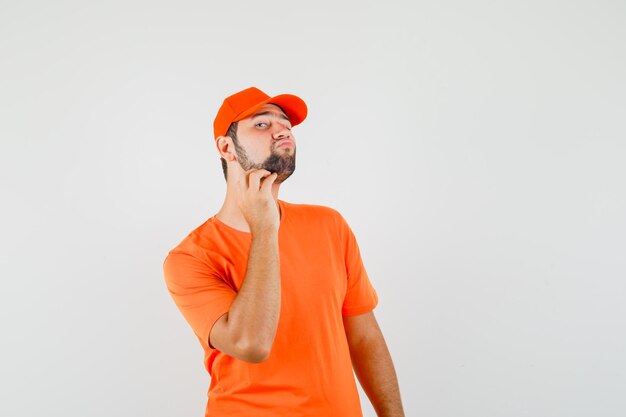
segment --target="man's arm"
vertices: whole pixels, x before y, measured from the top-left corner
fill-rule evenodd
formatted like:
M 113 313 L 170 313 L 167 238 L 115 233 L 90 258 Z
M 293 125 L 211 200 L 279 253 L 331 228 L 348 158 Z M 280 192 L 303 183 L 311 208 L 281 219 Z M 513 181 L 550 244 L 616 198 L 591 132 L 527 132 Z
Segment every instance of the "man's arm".
M 360 315 L 343 317 L 344 325 L 350 351 L 353 367 L 361 385 L 379 417 L 405 417 L 402 405 L 398 383 L 392 360 L 384 339 L 373 312 Z
M 281 295 L 280 284 L 280 270 L 278 240 L 279 212 L 271 193 L 271 187 L 277 175 L 265 170 L 255 170 L 250 173 L 248 185 L 243 180 L 239 183 L 240 207 L 249 225 L 252 236 L 246 272 L 244 281 L 228 312 L 217 320 L 210 332 L 209 339 L 210 345 L 231 356 L 244 361 L 255 363 L 262 362 L 268 358 L 274 341 L 279 320 Z

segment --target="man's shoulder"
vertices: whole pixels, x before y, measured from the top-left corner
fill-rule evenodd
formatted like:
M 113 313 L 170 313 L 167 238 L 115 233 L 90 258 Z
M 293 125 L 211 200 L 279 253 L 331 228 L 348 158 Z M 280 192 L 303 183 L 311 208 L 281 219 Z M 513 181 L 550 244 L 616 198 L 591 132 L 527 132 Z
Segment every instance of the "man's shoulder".
M 316 204 L 306 204 L 284 203 L 286 210 L 286 221 L 290 226 L 299 228 L 301 231 L 315 229 L 319 231 L 326 230 L 335 233 L 343 233 L 348 227 L 346 220 L 338 210 L 332 207 Z
M 289 216 L 296 216 L 306 218 L 317 218 L 340 219 L 342 217 L 338 210 L 329 206 L 314 204 L 294 203 L 290 203 L 280 200 L 285 206 Z
M 217 231 L 212 217 L 204 222 L 193 229 L 177 244 L 169 251 L 168 255 L 173 253 L 186 254 L 198 257 L 202 253 L 212 249 L 215 235 L 217 235 Z

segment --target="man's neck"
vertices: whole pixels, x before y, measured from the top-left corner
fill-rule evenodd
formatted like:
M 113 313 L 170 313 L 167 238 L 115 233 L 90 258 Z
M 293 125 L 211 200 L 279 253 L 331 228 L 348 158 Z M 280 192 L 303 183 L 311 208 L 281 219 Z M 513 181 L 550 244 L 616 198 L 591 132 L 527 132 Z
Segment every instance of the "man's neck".
M 241 211 L 236 200 L 235 192 L 232 187 L 234 186 L 228 183 L 226 194 L 223 205 L 216 215 L 216 218 L 223 223 L 232 228 L 245 232 L 250 232 L 250 228 Z M 280 184 L 274 184 L 272 187 L 272 194 L 277 205 L 282 218 L 282 214 L 278 200 L 278 195 Z

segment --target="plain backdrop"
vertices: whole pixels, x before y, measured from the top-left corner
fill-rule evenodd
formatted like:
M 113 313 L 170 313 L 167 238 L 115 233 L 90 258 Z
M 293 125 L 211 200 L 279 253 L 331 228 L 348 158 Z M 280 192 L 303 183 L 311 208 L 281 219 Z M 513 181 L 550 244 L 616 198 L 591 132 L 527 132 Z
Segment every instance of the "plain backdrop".
M 396 364 L 407 417 L 626 416 L 626 143 L 626 4 L 622 1 L 335 1 L 331 2 L 245 1 L 0 1 L 0 59 L 1 297 L 0 414 L 4 416 L 203 416 L 210 379 L 203 367 L 201 347 L 166 291 L 161 266 L 168 251 L 221 207 L 225 186 L 212 137 L 212 119 L 225 96 L 254 85 L 271 94 L 294 93 L 309 105 L 309 118 L 294 130 L 298 143 L 298 170 L 282 187 L 280 198 L 289 202 L 322 204 L 337 208 L 351 224 L 381 302 L 375 311 Z M 365 417 L 376 415 L 361 391 Z

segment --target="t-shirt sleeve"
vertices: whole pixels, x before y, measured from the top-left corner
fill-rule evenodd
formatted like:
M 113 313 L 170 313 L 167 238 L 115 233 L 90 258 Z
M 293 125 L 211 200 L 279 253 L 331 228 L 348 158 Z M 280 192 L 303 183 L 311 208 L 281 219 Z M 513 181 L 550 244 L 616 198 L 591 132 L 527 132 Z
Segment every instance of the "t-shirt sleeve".
M 168 290 L 176 305 L 203 345 L 213 349 L 209 344 L 210 331 L 217 320 L 223 315 L 228 312 L 231 304 L 238 293 L 225 281 L 206 263 L 187 253 L 171 251 L 167 256 L 163 264 L 164 276 Z
M 357 241 L 351 229 L 343 217 L 340 217 L 341 235 L 343 240 L 345 252 L 345 263 L 347 275 L 347 289 L 342 308 L 342 315 L 347 316 L 363 314 L 368 312 L 374 309 L 378 303 L 378 297 L 376 292 L 370 281 L 367 273 L 362 261 Z

